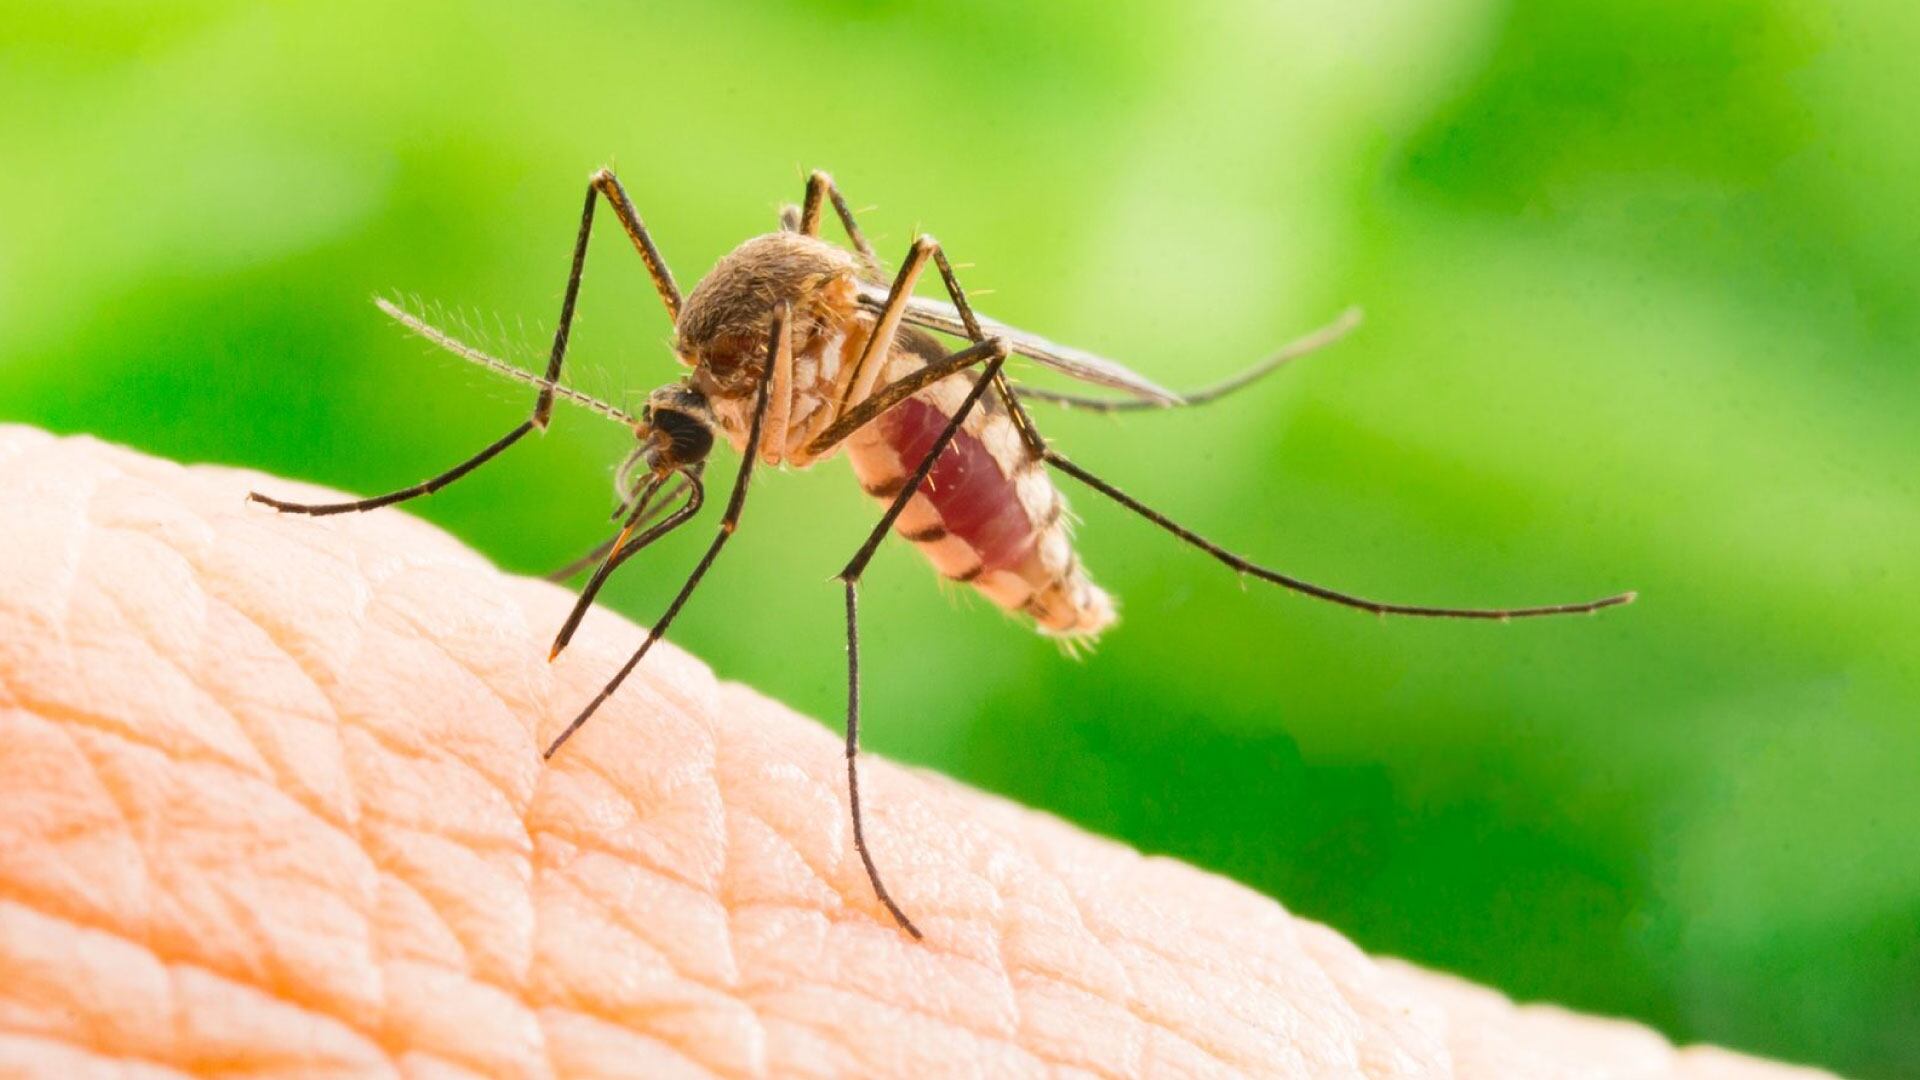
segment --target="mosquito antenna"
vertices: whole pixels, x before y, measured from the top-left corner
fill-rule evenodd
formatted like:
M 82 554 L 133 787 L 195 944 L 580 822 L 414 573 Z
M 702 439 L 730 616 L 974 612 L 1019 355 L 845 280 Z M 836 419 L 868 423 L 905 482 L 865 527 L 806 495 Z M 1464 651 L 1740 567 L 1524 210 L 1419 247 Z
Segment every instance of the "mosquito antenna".
M 1631 591 L 1588 602 L 1505 609 L 1472 609 L 1405 605 L 1380 602 L 1345 593 L 1286 575 L 1255 563 L 1216 544 L 1135 499 L 1112 484 L 1083 469 L 1050 448 L 1045 453 L 1046 462 L 1233 569 L 1287 589 L 1333 603 L 1377 614 L 1504 621 L 1519 618 L 1588 613 L 1633 602 L 1638 594 Z
M 384 298 L 376 298 L 375 303 L 380 310 L 412 332 L 446 351 L 504 377 L 542 389 L 549 389 L 559 397 L 629 427 L 638 426 L 638 418 L 604 401 L 566 386 L 551 382 L 467 344 Z

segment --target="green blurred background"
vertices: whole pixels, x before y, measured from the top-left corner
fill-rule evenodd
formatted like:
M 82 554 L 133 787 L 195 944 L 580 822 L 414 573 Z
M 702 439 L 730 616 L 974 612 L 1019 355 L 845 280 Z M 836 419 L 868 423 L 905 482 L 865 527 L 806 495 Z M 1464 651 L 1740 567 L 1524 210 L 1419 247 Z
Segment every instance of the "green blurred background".
M 905 544 L 886 545 L 868 584 L 870 746 L 1246 881 L 1362 943 L 1539 999 L 1642 1019 L 1671 1034 L 1878 1076 L 1920 1075 L 1920 492 L 1919 124 L 1920 8 L 1762 0 L 1311 0 L 1281 5 L 838 3 L 571 6 L 387 4 L 9 4 L 0 45 L 0 417 L 99 435 L 184 460 L 240 463 L 369 493 L 416 480 L 506 430 L 528 399 L 401 334 L 366 302 L 398 289 L 453 307 L 456 325 L 522 360 L 539 356 L 554 316 L 585 175 L 612 162 L 686 285 L 800 193 L 806 167 L 833 169 L 890 261 L 919 227 L 938 233 L 994 315 L 1114 355 L 1176 387 L 1222 375 L 1357 301 L 1370 317 L 1359 336 L 1232 401 L 1187 415 L 1042 417 L 1063 448 L 1211 535 L 1310 578 L 1389 599 L 1462 605 L 1567 601 L 1637 587 L 1642 603 L 1597 617 L 1511 625 L 1381 620 L 1252 586 L 1081 491 L 1085 561 L 1123 603 L 1123 624 L 1078 664 L 976 599 L 949 597 Z M 687 649 L 837 726 L 843 674 L 833 573 L 877 514 L 839 463 L 758 483 L 741 536 L 674 633 Z M 418 509 L 517 571 L 549 569 L 601 535 L 621 431 L 566 409 L 553 433 Z M 628 402 L 673 376 L 666 319 L 617 233 L 595 243 L 574 352 L 576 384 Z M 608 590 L 617 609 L 652 618 L 708 535 L 693 529 Z

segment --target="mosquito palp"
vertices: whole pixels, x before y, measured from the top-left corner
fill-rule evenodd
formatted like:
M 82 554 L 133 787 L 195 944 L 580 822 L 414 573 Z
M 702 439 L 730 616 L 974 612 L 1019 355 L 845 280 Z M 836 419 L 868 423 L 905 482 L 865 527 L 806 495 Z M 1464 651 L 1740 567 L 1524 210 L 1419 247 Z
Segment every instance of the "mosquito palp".
M 543 750 L 551 758 L 615 692 L 672 625 L 739 526 L 756 463 L 799 468 L 844 453 L 860 485 L 886 509 L 842 571 L 848 652 L 846 743 L 848 802 L 855 850 L 874 897 L 897 925 L 918 939 L 923 932 L 886 885 L 868 838 L 859 785 L 860 693 L 858 583 L 881 540 L 892 531 L 917 546 L 943 578 L 965 584 L 1070 648 L 1090 644 L 1116 620 L 1112 598 L 1091 580 L 1068 535 L 1069 510 L 1051 474 L 1063 473 L 1242 575 L 1325 601 L 1382 615 L 1508 620 L 1592 612 L 1633 601 L 1631 591 L 1580 603 L 1480 609 L 1380 602 L 1286 575 L 1218 545 L 1052 449 L 1022 399 L 1110 412 L 1173 408 L 1215 401 L 1344 336 L 1360 321 L 1357 308 L 1233 376 L 1182 396 L 1112 360 L 993 321 L 975 312 L 943 247 L 919 235 L 889 277 L 833 180 L 824 172 L 809 173 L 802 205 L 782 207 L 777 231 L 742 242 L 684 296 L 619 180 L 606 168 L 589 177 L 560 312 L 544 377 L 495 358 L 383 299 L 380 309 L 432 344 L 537 391 L 529 416 L 479 452 L 428 480 L 373 498 L 330 504 L 297 504 L 254 493 L 249 497 L 283 511 L 316 515 L 368 510 L 431 494 L 461 479 L 551 420 L 554 401 L 565 400 L 628 427 L 636 442 L 615 473 L 619 532 L 555 576 L 595 568 L 552 643 L 555 656 L 570 642 L 600 588 L 622 564 L 699 513 L 706 499 L 702 472 L 717 439 L 725 439 L 742 459 L 715 535 L 641 645 Z M 690 372 L 653 392 L 637 416 L 560 383 L 597 204 L 610 205 L 674 324 L 673 351 Z M 1127 397 L 1091 397 L 1013 386 L 1003 368 L 1016 355 Z M 929 262 L 938 269 L 945 302 L 913 295 Z M 853 250 L 832 245 L 819 236 L 831 205 Z M 950 349 L 935 333 L 964 341 Z

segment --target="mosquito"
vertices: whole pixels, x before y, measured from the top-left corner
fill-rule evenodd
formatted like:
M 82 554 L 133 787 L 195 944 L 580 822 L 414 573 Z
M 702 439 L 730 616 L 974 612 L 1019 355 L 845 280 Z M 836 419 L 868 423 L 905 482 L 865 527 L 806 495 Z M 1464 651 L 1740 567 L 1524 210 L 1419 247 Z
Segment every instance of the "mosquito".
M 917 236 L 890 280 L 830 175 L 811 173 L 801 205 L 782 208 L 779 230 L 742 242 L 685 296 L 615 173 L 604 168 L 590 177 L 544 377 L 495 359 L 384 300 L 379 306 L 409 329 L 445 349 L 538 389 L 531 415 L 479 452 L 430 479 L 374 498 L 308 505 L 251 493 L 250 498 L 282 512 L 321 515 L 366 511 L 433 494 L 471 473 L 550 421 L 557 399 L 580 405 L 630 428 L 636 443 L 615 472 L 618 532 L 554 577 L 594 568 L 552 644 L 549 660 L 565 649 L 609 575 L 641 550 L 694 518 L 705 502 L 704 469 L 718 436 L 741 454 L 738 469 L 715 535 L 641 645 L 543 751 L 550 759 L 618 689 L 670 627 L 738 528 L 756 463 L 803 468 L 844 451 L 862 488 L 886 510 L 837 576 L 843 587 L 848 660 L 845 741 L 849 811 L 854 844 L 873 893 L 902 930 L 918 939 L 922 932 L 887 890 L 867 839 L 860 801 L 858 764 L 860 711 L 858 584 L 881 541 L 892 530 L 916 545 L 943 577 L 968 584 L 1042 633 L 1070 644 L 1090 642 L 1116 621 L 1114 604 L 1083 567 L 1069 535 L 1066 503 L 1051 474 L 1065 474 L 1237 572 L 1308 596 L 1376 614 L 1494 620 L 1587 613 L 1633 601 L 1631 591 L 1584 603 L 1492 609 L 1421 606 L 1373 601 L 1278 572 L 1216 544 L 1072 461 L 1048 443 L 1024 406 L 1029 401 L 1107 412 L 1191 407 L 1218 399 L 1343 336 L 1359 321 L 1354 310 L 1219 384 L 1175 394 L 1116 362 L 991 320 L 973 311 L 943 247 L 930 236 Z M 643 262 L 674 326 L 673 350 L 688 374 L 651 393 L 637 417 L 560 383 L 597 204 L 605 199 Z M 1015 386 L 1003 369 L 1014 355 L 1117 394 L 1086 396 Z M 947 302 L 917 297 L 914 290 L 930 263 L 938 271 Z M 828 204 L 838 218 L 852 250 L 820 237 Z

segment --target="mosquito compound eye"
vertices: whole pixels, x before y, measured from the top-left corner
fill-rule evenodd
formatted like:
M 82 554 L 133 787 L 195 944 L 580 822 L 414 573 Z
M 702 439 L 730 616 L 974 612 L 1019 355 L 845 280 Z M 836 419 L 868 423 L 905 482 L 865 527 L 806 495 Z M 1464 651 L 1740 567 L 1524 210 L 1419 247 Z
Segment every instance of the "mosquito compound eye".
M 657 408 L 652 410 L 652 423 L 657 430 L 667 435 L 671 443 L 672 456 L 678 463 L 689 464 L 704 460 L 712 449 L 714 438 L 712 429 L 701 418 L 673 409 Z

